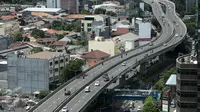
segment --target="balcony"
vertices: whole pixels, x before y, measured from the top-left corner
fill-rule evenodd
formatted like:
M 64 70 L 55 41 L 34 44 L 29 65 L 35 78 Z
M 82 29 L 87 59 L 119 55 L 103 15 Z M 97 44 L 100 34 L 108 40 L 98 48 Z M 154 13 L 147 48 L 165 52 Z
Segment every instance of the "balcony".
M 178 90 L 185 91 L 190 91 L 193 92 L 191 91 L 196 92 L 197 90 L 197 86 L 180 86 L 178 83 L 176 86 Z
M 186 79 L 187 80 L 197 80 L 197 76 L 195 75 L 185 75 L 181 74 L 181 75 L 177 73 L 177 78 L 182 80 Z
M 176 95 L 177 100 L 181 102 L 193 103 L 197 103 L 197 98 L 195 97 L 181 97 L 178 95 Z
M 180 108 L 178 105 L 176 108 L 176 112 L 197 112 L 197 109 L 195 108 Z

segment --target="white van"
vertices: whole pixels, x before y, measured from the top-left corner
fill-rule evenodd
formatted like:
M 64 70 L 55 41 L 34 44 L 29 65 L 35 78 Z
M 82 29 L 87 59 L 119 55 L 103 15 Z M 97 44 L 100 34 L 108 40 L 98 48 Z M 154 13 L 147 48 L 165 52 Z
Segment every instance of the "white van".
M 90 86 L 86 86 L 85 88 L 85 92 L 90 92 Z

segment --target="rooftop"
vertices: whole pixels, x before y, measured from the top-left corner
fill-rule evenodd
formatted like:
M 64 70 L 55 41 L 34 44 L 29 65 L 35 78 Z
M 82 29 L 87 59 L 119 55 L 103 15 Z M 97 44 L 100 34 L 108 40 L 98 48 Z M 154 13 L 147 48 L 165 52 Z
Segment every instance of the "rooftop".
M 169 78 L 166 83 L 166 85 L 171 86 L 176 86 L 176 74 L 172 74 Z
M 58 12 L 62 10 L 61 8 L 27 8 L 22 11 L 24 12 L 25 11 L 38 12 Z
M 51 58 L 64 54 L 60 52 L 55 52 L 43 51 L 45 52 L 34 53 L 36 54 L 27 55 L 26 58 L 32 58 L 45 59 L 53 59 Z
M 82 54 L 82 58 L 89 59 L 98 59 L 106 57 L 109 57 L 111 55 L 109 54 L 108 54 L 99 50 L 95 50 L 93 51 L 92 51 L 83 55 Z

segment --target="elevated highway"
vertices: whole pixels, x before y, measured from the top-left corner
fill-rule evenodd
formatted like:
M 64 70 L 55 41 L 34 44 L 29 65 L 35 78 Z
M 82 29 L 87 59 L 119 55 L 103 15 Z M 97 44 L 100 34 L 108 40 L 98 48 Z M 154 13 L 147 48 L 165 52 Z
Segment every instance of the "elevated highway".
M 157 40 L 153 41 L 153 46 L 146 45 L 139 48 L 124 53 L 113 57 L 99 64 L 94 67 L 89 69 L 78 76 L 85 75 L 85 78 L 76 77 L 70 80 L 63 85 L 58 88 L 53 92 L 46 97 L 33 108 L 29 111 L 40 112 L 50 112 L 54 111 L 56 112 L 60 110 L 64 106 L 68 106 L 70 112 L 80 112 L 84 111 L 87 107 L 102 91 L 122 74 L 128 69 L 130 69 L 142 64 L 144 62 L 156 56 L 161 55 L 166 52 L 174 48 L 181 43 L 185 36 L 187 31 L 186 27 L 181 20 L 177 16 L 175 12 L 175 5 L 171 2 L 162 1 L 154 0 L 156 1 L 148 0 L 143 1 L 151 5 L 154 14 L 157 19 L 161 25 L 163 34 L 162 32 L 161 36 Z M 109 77 L 113 77 L 114 78 L 107 82 L 103 82 L 102 74 L 107 72 Z M 160 6 L 160 3 L 164 4 L 167 8 L 166 14 L 165 15 Z M 84 88 L 90 84 L 91 92 L 85 94 Z M 64 90 L 71 90 L 72 94 L 69 96 L 64 96 Z M 96 80 L 100 81 L 100 86 L 96 87 L 94 84 Z M 127 63 L 126 66 L 122 66 L 121 63 L 125 61 Z M 174 35 L 179 34 L 179 37 Z M 168 8 L 169 6 L 172 8 Z

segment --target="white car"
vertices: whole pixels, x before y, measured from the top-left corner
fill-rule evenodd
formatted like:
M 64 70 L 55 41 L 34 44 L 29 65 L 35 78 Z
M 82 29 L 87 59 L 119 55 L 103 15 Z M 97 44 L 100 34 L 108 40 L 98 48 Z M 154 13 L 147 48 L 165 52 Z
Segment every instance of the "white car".
M 126 63 L 124 62 L 123 61 L 122 66 L 126 66 Z
M 90 86 L 86 86 L 85 88 L 85 92 L 90 92 Z
M 94 85 L 96 86 L 100 86 L 100 82 L 98 81 L 96 81 Z
M 138 106 L 138 110 L 137 108 L 138 111 L 141 110 L 141 106 Z
M 180 35 L 176 34 L 174 35 L 177 37 Z
M 69 112 L 68 107 L 63 107 L 61 111 L 62 112 Z

